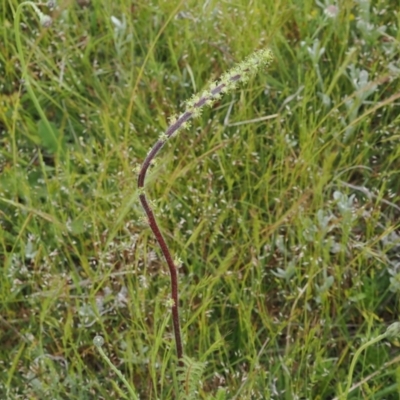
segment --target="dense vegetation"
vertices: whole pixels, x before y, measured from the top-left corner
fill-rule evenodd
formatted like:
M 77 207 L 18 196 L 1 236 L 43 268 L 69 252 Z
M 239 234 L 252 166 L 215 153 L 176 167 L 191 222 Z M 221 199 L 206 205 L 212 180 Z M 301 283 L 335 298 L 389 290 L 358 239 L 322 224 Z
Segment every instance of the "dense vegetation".
M 104 337 L 104 351 L 132 385 L 141 399 L 178 399 L 177 361 L 169 309 L 170 285 L 168 271 L 151 231 L 147 228 L 137 196 L 137 169 L 173 114 L 181 114 L 186 100 L 256 50 L 270 47 L 275 61 L 250 81 L 221 99 L 194 121 L 191 128 L 167 142 L 146 182 L 146 189 L 157 210 L 158 219 L 173 254 L 180 258 L 180 309 L 185 354 L 203 366 L 201 382 L 191 391 L 197 399 L 334 399 L 342 393 L 355 350 L 399 319 L 400 251 L 400 16 L 397 0 L 345 0 L 334 3 L 304 0 L 173 1 L 169 0 L 61 1 L 53 10 L 41 5 L 41 10 L 53 18 L 51 27 L 42 27 L 33 9 L 25 6 L 18 32 L 14 28 L 14 16 L 20 0 L 0 0 L 0 399 L 129 399 L 126 388 L 99 355 L 92 339 L 97 335 Z M 365 350 L 357 363 L 349 399 L 397 399 L 400 391 L 400 358 L 395 341 L 384 340 Z M 16 48 L 20 36 L 23 54 Z M 38 101 L 26 90 L 29 84 Z

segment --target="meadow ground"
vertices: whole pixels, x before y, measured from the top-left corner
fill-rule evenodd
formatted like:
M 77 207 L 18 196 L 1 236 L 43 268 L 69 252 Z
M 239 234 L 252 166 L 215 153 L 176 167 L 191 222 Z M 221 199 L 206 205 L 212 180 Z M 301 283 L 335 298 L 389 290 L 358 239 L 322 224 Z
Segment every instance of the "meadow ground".
M 41 27 L 32 7 L 24 7 L 18 30 L 13 27 L 18 0 L 0 0 L 0 391 L 0 399 L 129 399 L 129 393 L 92 343 L 96 334 L 104 337 L 104 351 L 142 399 L 338 399 L 398 399 L 400 391 L 400 356 L 396 340 L 383 340 L 364 351 L 356 364 L 350 394 L 343 394 L 354 352 L 399 319 L 400 265 L 400 63 L 400 17 L 397 0 L 315 1 L 311 0 L 163 1 L 59 1 L 57 8 L 40 7 L 54 19 L 50 27 Z M 146 225 L 137 195 L 137 169 L 173 114 L 182 113 L 186 100 L 254 51 L 267 46 L 274 52 L 274 62 L 243 86 L 226 95 L 194 121 L 191 128 L 167 142 L 147 180 L 145 189 L 157 209 L 158 220 L 173 254 L 183 261 L 179 271 L 181 319 L 185 354 L 195 361 L 195 371 L 203 374 L 190 389 L 188 382 L 179 383 L 169 307 L 170 285 L 168 271 L 151 230 Z

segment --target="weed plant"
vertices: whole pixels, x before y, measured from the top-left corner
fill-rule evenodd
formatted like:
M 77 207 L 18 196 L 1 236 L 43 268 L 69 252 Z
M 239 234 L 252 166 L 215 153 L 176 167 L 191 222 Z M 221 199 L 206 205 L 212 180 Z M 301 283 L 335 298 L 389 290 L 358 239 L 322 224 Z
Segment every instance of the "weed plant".
M 162 234 L 155 218 L 154 213 L 146 197 L 144 190 L 144 186 L 146 174 L 149 168 L 155 161 L 157 155 L 168 139 L 177 134 L 182 129 L 187 129 L 191 126 L 189 122 L 192 118 L 199 117 L 204 106 L 212 106 L 222 95 L 231 91 L 240 83 L 245 82 L 262 66 L 266 67 L 272 61 L 272 53 L 268 50 L 262 50 L 255 53 L 226 74 L 217 82 L 213 83 L 208 91 L 204 91 L 201 95 L 195 95 L 191 100 L 187 102 L 185 112 L 178 117 L 172 117 L 170 125 L 166 132 L 161 134 L 158 140 L 149 152 L 140 169 L 138 176 L 138 184 L 139 198 L 148 219 L 149 225 L 155 236 L 168 265 L 171 281 L 171 307 L 174 329 L 176 347 L 179 361 L 183 358 L 183 350 L 178 308 L 179 304 L 178 276 L 177 265 L 179 262 L 174 261 L 168 246 Z
M 54 20 L 50 27 L 40 27 L 36 13 L 24 13 L 17 29 L 13 29 L 18 0 L 0 0 L 0 271 L 0 398 L 105 399 L 116 398 L 175 399 L 180 389 L 198 399 L 390 399 L 399 397 L 398 343 L 382 332 L 398 319 L 400 179 L 399 112 L 399 25 L 396 0 L 323 2 L 307 0 L 206 2 L 149 0 L 145 2 L 59 2 L 55 9 L 40 8 Z M 275 59 L 267 74 L 259 74 L 246 85 L 219 100 L 194 121 L 190 132 L 181 131 L 179 141 L 167 141 L 163 158 L 146 177 L 146 189 L 156 201 L 154 209 L 171 252 L 182 260 L 179 276 L 182 334 L 186 352 L 193 360 L 182 359 L 187 372 L 194 361 L 194 374 L 176 374 L 169 296 L 169 275 L 162 264 L 153 235 L 141 221 L 142 215 L 134 173 L 156 139 L 168 128 L 168 118 L 184 108 L 186 98 L 217 78 L 256 48 L 271 48 Z M 121 386 L 119 375 L 103 360 L 92 340 L 99 336 L 104 338 L 103 352 L 134 390 L 134 396 Z M 17 52 L 18 29 L 26 70 Z M 37 103 L 21 79 L 25 71 Z

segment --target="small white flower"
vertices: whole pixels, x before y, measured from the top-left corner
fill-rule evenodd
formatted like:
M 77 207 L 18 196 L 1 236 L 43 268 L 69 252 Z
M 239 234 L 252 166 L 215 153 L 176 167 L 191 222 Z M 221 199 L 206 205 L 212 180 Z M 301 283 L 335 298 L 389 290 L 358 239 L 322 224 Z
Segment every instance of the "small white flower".
M 102 347 L 104 343 L 104 338 L 98 335 L 93 339 L 93 344 L 97 347 Z
M 325 15 L 330 18 L 334 18 L 338 15 L 339 11 L 338 7 L 334 5 L 328 5 L 324 11 Z
M 168 140 L 168 136 L 167 134 L 163 132 L 163 133 L 160 134 L 158 138 L 160 140 L 158 141 L 165 142 Z
M 47 28 L 51 26 L 52 22 L 52 18 L 50 16 L 43 14 L 40 17 L 40 23 L 43 27 Z
M 175 306 L 175 303 L 173 299 L 171 298 L 170 298 L 165 302 L 167 303 L 165 303 L 167 307 L 171 308 Z
M 56 8 L 57 3 L 56 2 L 55 0 L 49 0 L 46 4 L 46 5 L 49 9 L 53 9 Z

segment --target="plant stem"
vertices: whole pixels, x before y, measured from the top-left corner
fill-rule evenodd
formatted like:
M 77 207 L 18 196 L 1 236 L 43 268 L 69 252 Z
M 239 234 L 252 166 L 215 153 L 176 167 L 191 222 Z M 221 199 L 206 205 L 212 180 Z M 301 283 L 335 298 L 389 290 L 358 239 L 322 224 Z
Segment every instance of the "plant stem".
M 365 349 L 374 344 L 386 338 L 387 337 L 387 333 L 386 332 L 368 341 L 358 348 L 352 359 L 352 361 L 349 369 L 346 387 L 344 394 L 341 397 L 341 399 L 346 400 L 352 383 L 352 379 L 354 371 L 355 366 L 360 355 Z
M 363 351 L 370 346 L 381 341 L 385 339 L 391 339 L 396 338 L 400 336 L 400 322 L 394 322 L 388 327 L 384 333 L 376 337 L 371 339 L 365 343 L 358 349 L 354 355 L 349 369 L 346 388 L 344 393 L 340 397 L 341 400 L 346 400 L 348 396 L 352 382 L 353 373 L 355 368 L 356 363 L 362 351 Z
M 262 66 L 267 66 L 272 60 L 272 54 L 270 50 L 260 50 L 248 58 L 231 71 L 222 76 L 221 80 L 217 83 L 212 84 L 211 89 L 187 102 L 187 109 L 177 120 L 172 122 L 165 133 L 163 133 L 147 155 L 140 169 L 138 176 L 138 189 L 140 201 L 147 216 L 149 225 L 155 236 L 168 265 L 171 282 L 171 294 L 172 304 L 171 308 L 176 346 L 179 365 L 183 367 L 183 349 L 180 326 L 179 311 L 178 270 L 173 260 L 167 244 L 159 228 L 153 212 L 145 195 L 144 186 L 146 174 L 153 161 L 167 140 L 181 129 L 188 126 L 188 121 L 193 117 L 199 116 L 203 106 L 207 105 L 211 106 L 215 100 L 219 99 L 222 94 L 232 90 L 241 82 L 246 82 L 251 74 L 252 76 Z
M 153 232 L 165 258 L 169 268 L 171 283 L 171 296 L 173 303 L 171 307 L 174 331 L 178 359 L 181 360 L 183 356 L 183 347 L 181 337 L 178 304 L 179 299 L 178 288 L 178 281 L 177 270 L 167 245 L 155 219 L 154 214 L 148 202 L 144 193 L 141 193 L 139 198 L 148 218 L 149 225 Z

